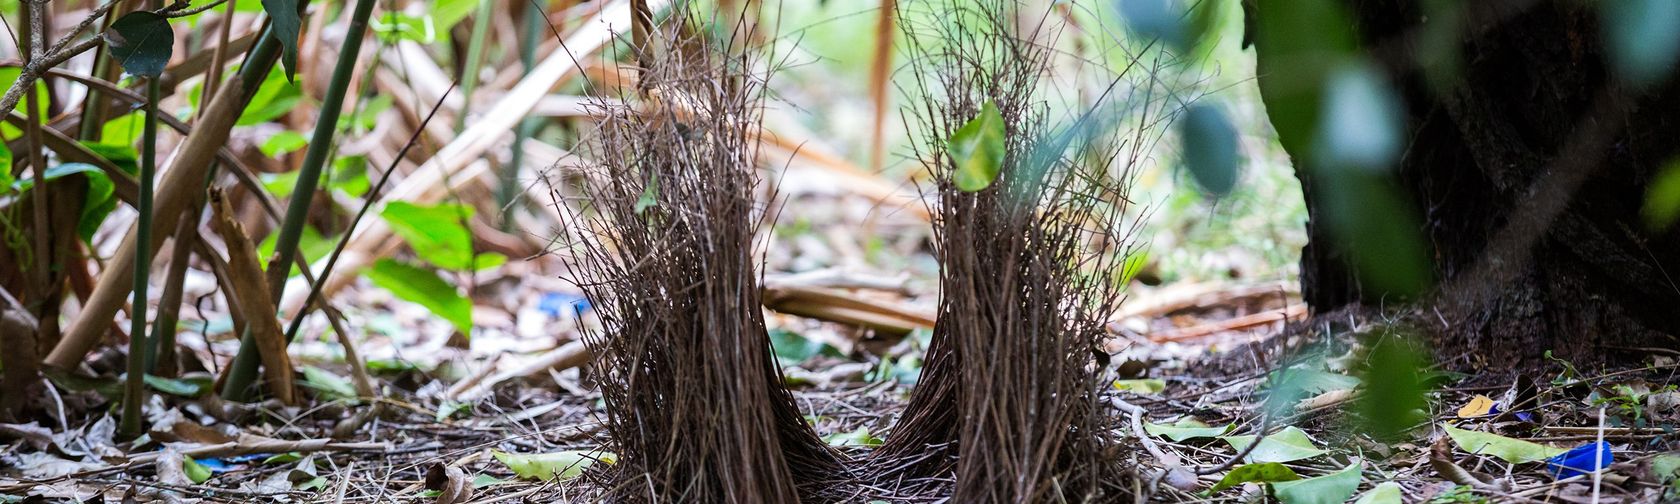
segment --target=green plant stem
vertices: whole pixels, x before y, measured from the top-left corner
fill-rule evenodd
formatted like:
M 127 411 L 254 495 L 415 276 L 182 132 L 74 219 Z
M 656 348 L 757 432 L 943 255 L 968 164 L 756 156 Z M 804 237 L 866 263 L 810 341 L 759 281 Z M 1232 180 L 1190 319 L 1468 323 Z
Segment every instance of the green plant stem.
M 492 0 L 480 0 L 477 12 L 474 15 L 474 22 L 468 45 L 464 70 L 461 77 L 463 96 L 462 107 L 456 117 L 456 127 L 460 128 L 465 125 L 466 118 L 470 112 L 473 96 L 476 89 L 479 74 L 481 70 L 486 37 L 489 29 L 489 19 L 492 13 Z
M 500 175 L 500 189 L 498 195 L 498 207 L 506 212 L 521 190 L 517 177 L 524 161 L 523 146 L 526 140 L 533 136 L 538 124 L 535 118 L 527 117 L 522 119 L 516 128 L 510 163 L 502 168 Z M 535 52 L 537 36 L 546 21 L 544 9 L 547 0 L 534 0 L 526 7 L 525 30 L 521 35 L 520 46 L 520 56 L 523 72 L 528 73 L 535 63 Z M 511 229 L 513 221 L 507 215 L 499 221 L 504 230 Z
M 361 44 L 365 35 L 374 0 L 357 0 L 347 33 L 321 106 L 320 112 L 286 213 L 276 240 L 276 258 L 270 262 L 267 273 L 271 298 L 277 302 L 283 298 L 285 283 L 295 259 L 311 202 L 329 154 L 346 93 L 355 70 Z M 226 399 L 242 399 L 246 390 L 255 379 L 260 361 L 253 335 L 248 328 L 242 335 L 240 346 L 221 395 Z
M 152 253 L 150 247 L 141 246 L 136 249 L 130 340 L 121 429 L 125 437 L 137 437 L 140 433 L 144 389 L 143 384 L 147 356 L 146 333 L 147 294 Z M 147 78 L 147 98 L 141 150 L 141 171 L 139 179 L 138 223 L 136 233 L 137 243 L 150 243 L 152 227 L 153 181 L 155 173 L 155 155 L 157 138 L 157 103 L 160 95 L 158 78 Z

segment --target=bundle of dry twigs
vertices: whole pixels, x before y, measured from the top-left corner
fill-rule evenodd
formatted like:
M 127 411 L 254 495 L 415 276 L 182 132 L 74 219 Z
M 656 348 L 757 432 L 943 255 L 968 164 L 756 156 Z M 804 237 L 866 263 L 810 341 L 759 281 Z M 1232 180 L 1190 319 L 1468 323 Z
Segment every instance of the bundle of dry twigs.
M 619 456 L 610 497 L 663 502 L 789 502 L 819 500 L 827 479 L 841 468 L 836 455 L 811 431 L 786 388 L 771 353 L 763 316 L 755 236 L 767 213 L 757 197 L 761 186 L 755 168 L 765 65 L 748 55 L 728 53 L 733 46 L 703 39 L 688 25 L 701 20 L 681 1 L 669 19 L 645 33 L 658 43 L 641 45 L 642 73 L 636 96 L 623 103 L 596 102 L 598 135 L 589 146 L 594 162 L 581 189 L 586 200 L 565 232 L 577 252 L 573 276 L 596 307 L 604 328 L 585 337 L 595 354 L 614 452 Z
M 873 461 L 875 478 L 896 481 L 954 472 L 956 502 L 1085 501 L 1111 492 L 1103 487 L 1120 468 L 1106 435 L 1111 419 L 1098 403 L 1099 381 L 1092 353 L 1121 298 L 1124 259 L 1133 252 L 1139 221 L 1128 213 L 1136 142 L 1149 142 L 1160 134 L 1146 128 L 1119 128 L 1123 108 L 1107 106 L 1107 94 L 1064 125 L 1053 124 L 1047 81 L 1060 20 L 1049 9 L 1034 14 L 1014 0 L 945 1 L 946 17 L 930 27 L 906 25 L 908 30 L 935 29 L 938 46 L 911 44 L 915 62 L 913 93 L 922 96 L 910 114 L 925 132 L 915 157 L 926 160 L 935 193 L 934 246 L 942 268 L 940 313 L 921 381 L 905 413 Z M 1005 151 L 996 179 L 984 189 L 965 192 L 956 181 L 961 169 L 947 141 L 990 104 L 1003 118 Z

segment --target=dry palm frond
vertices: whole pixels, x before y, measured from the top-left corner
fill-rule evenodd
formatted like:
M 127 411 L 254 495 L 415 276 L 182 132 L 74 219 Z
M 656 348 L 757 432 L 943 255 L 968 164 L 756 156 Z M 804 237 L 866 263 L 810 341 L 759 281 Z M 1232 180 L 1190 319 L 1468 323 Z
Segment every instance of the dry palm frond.
M 1133 238 L 1139 228 L 1128 195 L 1139 151 L 1160 137 L 1159 127 L 1120 127 L 1161 123 L 1129 114 L 1159 112 L 1161 107 L 1094 104 L 1062 126 L 1053 126 L 1049 76 L 1058 19 L 1048 11 L 1032 13 L 1013 0 L 944 1 L 934 37 L 916 37 L 917 27 L 906 24 L 919 107 L 909 113 L 926 134 L 915 147 L 934 181 L 935 253 L 942 267 L 939 317 L 920 384 L 892 434 L 872 462 L 873 477 L 882 482 L 955 474 L 955 502 L 1029 502 L 1102 500 L 1121 469 L 1106 433 L 1114 420 L 1102 408 L 1093 352 L 1121 298 L 1124 259 L 1135 251 Z M 975 192 L 961 191 L 954 182 L 958 168 L 947 149 L 947 140 L 990 102 L 1004 118 L 1006 145 L 999 175 L 988 188 Z M 1103 101 L 1110 101 L 1122 82 L 1115 76 Z
M 649 32 L 663 48 L 684 48 L 646 57 L 640 103 L 627 105 L 605 99 L 595 104 L 598 131 L 587 150 L 594 158 L 582 190 L 585 202 L 565 232 L 576 253 L 571 275 L 598 309 L 603 329 L 584 336 L 593 353 L 608 417 L 607 425 L 618 460 L 611 497 L 662 502 L 791 502 L 821 499 L 825 479 L 841 469 L 836 455 L 809 428 L 789 392 L 773 359 L 763 317 L 755 237 L 766 212 L 758 197 L 756 133 L 764 91 L 761 65 L 746 56 L 725 54 L 730 44 L 698 38 L 703 30 L 655 27 Z M 665 26 L 696 21 L 681 2 Z

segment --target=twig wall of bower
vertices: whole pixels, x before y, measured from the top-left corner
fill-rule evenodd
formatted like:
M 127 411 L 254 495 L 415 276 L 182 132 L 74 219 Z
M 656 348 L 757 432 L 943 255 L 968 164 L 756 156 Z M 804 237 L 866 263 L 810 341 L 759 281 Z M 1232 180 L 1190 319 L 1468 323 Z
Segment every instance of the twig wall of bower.
M 884 446 L 871 457 L 869 473 L 880 484 L 954 474 L 956 502 L 1019 502 L 1084 501 L 1125 492 L 1114 486 L 1122 469 L 1107 433 L 1114 420 L 1097 401 L 1102 387 L 1092 354 L 1121 298 L 1124 259 L 1133 252 L 1140 221 L 1131 213 L 1128 195 L 1140 147 L 1159 139 L 1159 129 L 1120 127 L 1124 124 L 1160 124 L 1146 116 L 1166 110 L 1116 72 L 1100 71 L 1110 81 L 1096 83 L 1101 95 L 1075 102 L 1068 120 L 1051 120 L 1057 86 L 1049 83 L 1064 17 L 1053 7 L 1031 7 L 1013 0 L 941 1 L 938 22 L 905 25 L 913 64 L 911 94 L 919 95 L 908 115 L 926 133 L 915 146 L 932 179 L 935 253 L 942 267 L 939 316 L 920 383 Z M 995 105 L 1004 120 L 1005 153 L 996 178 L 984 189 L 970 192 L 958 188 L 959 167 L 947 142 L 988 104 Z
M 690 24 L 703 22 L 680 1 L 670 16 L 641 33 L 655 41 L 637 54 L 644 67 L 640 83 L 625 105 L 595 103 L 598 131 L 587 147 L 593 161 L 581 191 L 585 197 L 564 234 L 575 253 L 571 275 L 597 308 L 603 329 L 586 335 L 606 407 L 610 447 L 619 456 L 606 491 L 611 499 L 633 501 L 775 503 L 824 500 L 829 479 L 842 470 L 837 456 L 809 427 L 786 388 L 772 356 L 762 311 L 755 236 L 766 213 L 755 196 L 760 188 L 755 163 L 766 66 L 749 55 L 725 52 L 738 45 L 703 39 Z

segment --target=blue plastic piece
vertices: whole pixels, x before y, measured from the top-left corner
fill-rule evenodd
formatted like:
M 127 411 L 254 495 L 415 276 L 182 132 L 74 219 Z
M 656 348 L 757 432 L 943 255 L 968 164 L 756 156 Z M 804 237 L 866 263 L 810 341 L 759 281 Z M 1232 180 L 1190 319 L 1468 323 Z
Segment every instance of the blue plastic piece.
M 592 306 L 586 297 L 573 294 L 558 292 L 545 292 L 539 301 L 538 308 L 551 317 L 557 318 L 568 315 L 579 317 L 591 310 Z
M 1577 447 L 1547 460 L 1547 470 L 1556 478 L 1560 479 L 1589 474 L 1612 464 L 1614 460 L 1612 449 L 1608 443 L 1600 441 Z

